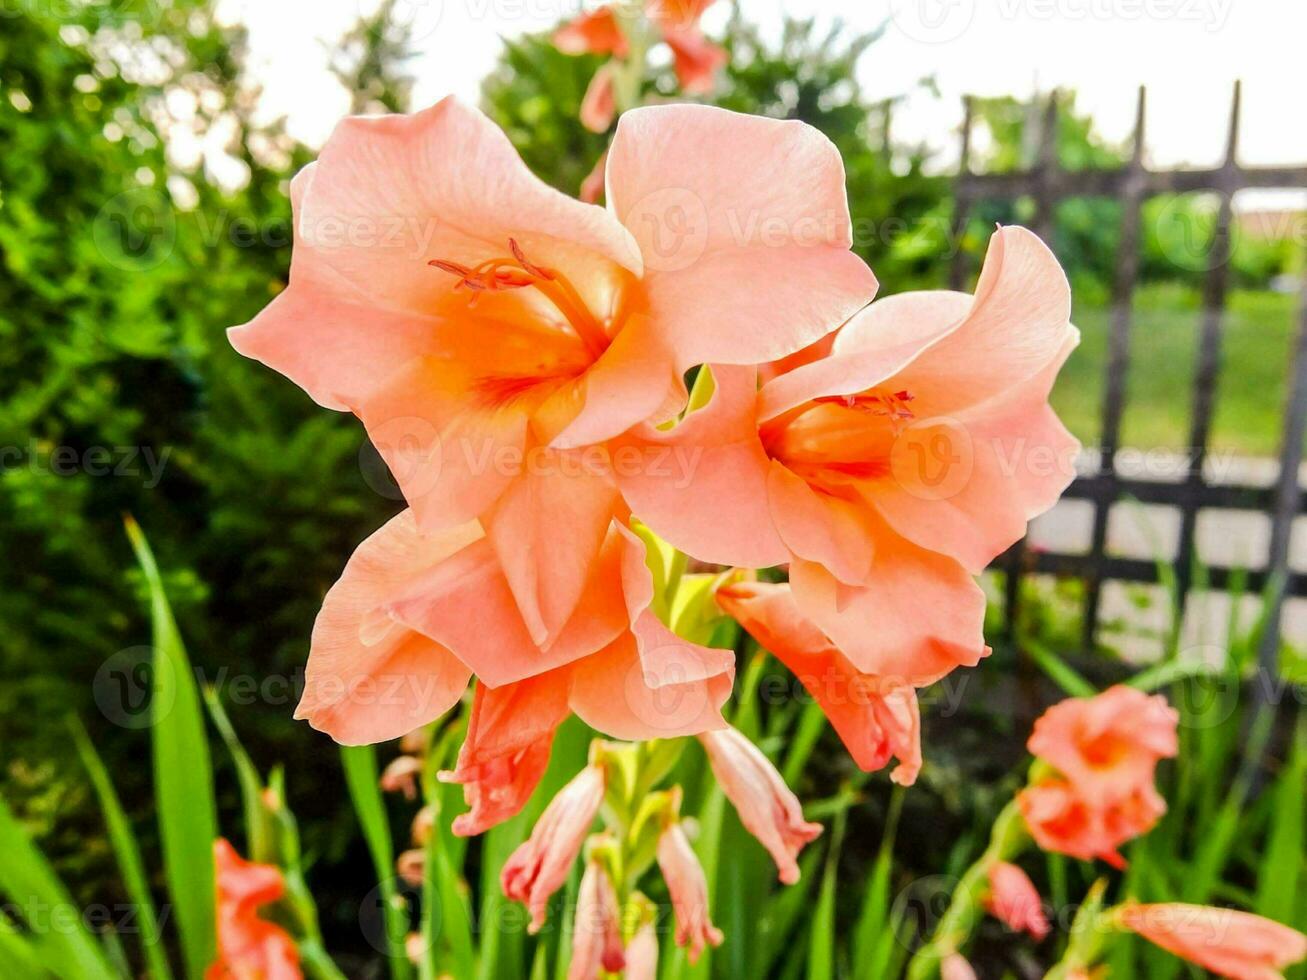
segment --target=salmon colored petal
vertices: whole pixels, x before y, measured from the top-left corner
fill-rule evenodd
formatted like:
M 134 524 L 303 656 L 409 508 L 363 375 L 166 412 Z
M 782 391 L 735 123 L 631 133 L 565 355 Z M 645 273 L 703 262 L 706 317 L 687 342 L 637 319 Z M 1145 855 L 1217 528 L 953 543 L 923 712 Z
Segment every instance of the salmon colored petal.
M 683 92 L 692 95 L 702 95 L 712 91 L 717 75 L 729 60 L 725 49 L 710 40 L 696 26 L 682 27 L 666 26 L 663 32 L 664 40 L 672 50 L 674 69 Z
M 462 784 L 470 811 L 455 818 L 452 832 L 463 837 L 478 834 L 517 814 L 530 797 L 547 767 L 554 732 L 567 715 L 567 671 L 555 671 L 495 689 L 477 685 L 467 734 L 454 771 L 439 773 L 442 781 Z
M 311 184 L 305 192 L 298 230 L 311 247 L 321 248 L 328 264 L 365 293 L 388 307 L 421 312 L 466 308 L 466 294 L 456 294 L 457 277 L 442 274 L 426 265 L 432 259 L 454 260 L 466 266 L 504 255 L 510 237 L 538 264 L 568 269 L 579 285 L 591 279 L 583 270 L 603 279 L 622 267 L 639 276 L 643 268 L 634 240 L 602 208 L 582 203 L 548 186 L 529 171 L 504 133 L 479 111 L 448 97 L 430 108 L 414 114 L 347 118 L 339 123 L 321 152 Z
M 631 633 L 622 637 L 604 651 L 588 658 L 572 672 L 571 708 L 583 721 L 602 733 L 619 739 L 638 740 L 693 735 L 725 726 L 720 710 L 730 695 L 733 682 L 733 666 L 722 667 L 715 651 L 690 644 L 667 632 L 665 646 L 640 650 Z
M 527 424 L 524 414 L 478 403 L 467 391 L 462 378 L 452 378 L 449 366 L 430 357 L 410 362 L 355 408 L 366 427 L 372 441 L 389 468 L 422 528 L 433 530 L 477 519 L 503 494 L 522 467 Z
M 821 564 L 839 580 L 850 585 L 861 585 L 869 576 L 874 559 L 875 544 L 872 529 L 857 504 L 813 490 L 807 483 L 779 462 L 772 461 L 768 478 L 768 497 L 772 520 L 782 539 L 795 556 Z
M 877 549 L 869 577 L 863 586 L 843 584 L 822 566 L 802 559 L 791 563 L 791 581 L 800 609 L 822 629 L 857 669 L 897 685 L 922 686 L 931 683 L 960 666 L 974 666 L 989 652 L 982 638 L 985 596 L 964 568 L 947 557 L 926 551 L 888 533 L 877 535 Z
M 552 38 L 555 48 L 568 55 L 597 54 L 610 54 L 620 58 L 625 58 L 629 50 L 629 44 L 612 6 L 603 6 L 591 12 L 583 14 L 556 30 Z
M 687 394 L 681 373 L 676 368 L 676 358 L 665 346 L 647 316 L 634 313 L 610 346 L 586 373 L 580 383 L 582 403 L 572 421 L 550 442 L 554 448 L 571 448 L 599 443 L 619 435 L 631 428 L 634 420 L 660 422 L 674 415 L 685 403 Z
M 279 900 L 285 892 L 284 877 L 275 865 L 255 863 L 244 859 L 224 837 L 214 841 L 215 872 L 219 903 L 230 915 L 247 915 L 255 913 L 259 907 Z
M 289 285 L 249 323 L 229 329 L 228 338 L 236 350 L 285 374 L 324 407 L 348 411 L 355 401 L 403 365 L 432 351 L 436 320 L 427 313 L 378 306 L 373 299 L 331 269 L 319 251 L 298 240 L 291 259 Z M 305 188 L 312 180 L 317 163 L 309 163 L 291 181 L 290 194 L 293 215 L 299 220 Z
M 407 589 L 390 604 L 389 611 L 396 620 L 455 651 L 486 686 L 501 687 L 568 664 L 604 648 L 630 627 L 625 599 L 619 584 L 621 548 L 615 535 L 598 557 L 576 612 L 551 645 L 543 649 L 533 641 L 499 561 L 489 541 L 481 540 L 409 582 Z
M 802 123 L 748 116 L 706 106 L 670 105 L 637 108 L 621 116 L 608 157 L 607 206 L 637 239 L 645 261 L 649 311 L 685 367 L 700 363 L 753 364 L 782 357 L 822 338 L 869 301 L 875 290 L 875 276 L 850 250 L 851 233 L 842 162 L 836 148 L 816 130 Z
M 926 418 L 910 424 L 897 436 L 891 455 L 892 480 L 881 482 L 867 498 L 899 533 L 926 548 L 953 556 L 977 573 L 1025 534 L 1028 522 L 1051 507 L 1074 478 L 1079 442 L 1068 432 L 1047 403 L 1048 389 L 1075 341 L 1070 337 L 1062 352 L 1042 371 L 1038 379 L 952 417 Z
M 912 785 L 922 765 L 919 710 L 915 693 L 910 687 L 883 684 L 875 676 L 859 672 L 812 621 L 801 613 L 789 585 L 742 581 L 720 588 L 716 601 L 764 647 L 785 664 L 818 702 L 858 766 L 865 771 L 878 771 L 894 756 L 900 763 L 890 778 L 902 785 Z
M 1070 291 L 1064 272 L 1047 246 L 1028 230 L 1016 226 L 1000 228 L 992 237 L 970 311 L 949 330 L 945 317 L 952 303 L 933 308 L 907 298 L 878 310 L 874 307 L 843 331 L 836 345 L 837 356 L 860 349 L 865 342 L 880 346 L 884 337 L 904 329 L 932 332 L 920 325 L 927 316 L 935 316 L 940 335 L 896 377 L 896 385 L 913 391 L 919 413 L 927 416 L 955 414 L 1039 378 L 1051 362 L 1061 357 L 1075 332 L 1070 323 Z
M 1029 751 L 1062 773 L 1084 799 L 1112 803 L 1130 796 L 1141 786 L 1152 786 L 1157 762 L 1178 752 L 1177 728 L 1179 716 L 1162 695 L 1151 695 L 1123 685 L 1117 685 L 1091 698 L 1069 698 L 1049 708 L 1036 722 L 1028 743 Z
M 529 462 L 526 471 L 513 482 L 486 519 L 487 532 L 534 642 L 545 647 L 556 637 L 576 609 L 613 519 L 622 501 L 604 460 L 592 453 L 543 450 Z
M 828 357 L 832 352 L 834 343 L 839 334 L 838 330 L 792 354 L 774 361 L 759 365 L 758 370 L 759 380 L 763 385 L 798 368 Z
M 819 398 L 852 394 L 870 389 L 902 372 L 929 345 L 955 328 L 971 307 L 971 297 L 959 292 L 925 291 L 900 294 L 876 301 L 851 318 L 836 334 L 829 357 L 810 360 L 770 379 L 759 393 L 759 419 L 770 420 L 806 402 Z
M 437 565 L 481 534 L 475 525 L 458 527 L 432 536 L 419 535 L 411 511 L 404 511 L 361 544 L 349 561 L 340 579 L 328 592 L 314 626 L 304 692 L 295 715 L 344 744 L 366 744 L 396 738 L 434 720 L 458 702 L 470 678 L 470 669 L 447 648 L 390 619 L 384 608 L 406 588 L 410 579 Z
M 665 540 L 701 561 L 758 568 L 788 562 L 789 552 L 772 523 L 766 495 L 769 462 L 757 434 L 755 418 L 756 382 L 752 367 L 712 367 L 715 388 L 709 403 L 666 432 L 644 425 L 614 448 L 614 470 L 623 494 L 635 514 Z

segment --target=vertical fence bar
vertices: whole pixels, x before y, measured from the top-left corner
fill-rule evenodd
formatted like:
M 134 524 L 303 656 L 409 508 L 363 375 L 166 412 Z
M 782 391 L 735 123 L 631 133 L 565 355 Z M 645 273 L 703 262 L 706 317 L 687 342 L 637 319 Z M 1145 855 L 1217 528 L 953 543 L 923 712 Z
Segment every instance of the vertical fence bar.
M 1111 509 L 1118 496 L 1115 462 L 1120 436 L 1126 392 L 1133 293 L 1139 270 L 1141 205 L 1145 192 L 1144 154 L 1146 138 L 1146 89 L 1141 85 L 1138 91 L 1132 151 L 1123 190 L 1123 207 L 1113 284 L 1112 309 L 1100 443 L 1099 494 L 1095 497 L 1090 551 L 1094 571 L 1087 577 L 1082 630 L 1083 647 L 1088 651 L 1095 647 L 1103 578 L 1099 572 L 1106 548 L 1106 536 Z
M 1254 697 L 1269 704 L 1273 694 L 1278 688 L 1274 681 L 1278 675 L 1282 609 L 1289 575 L 1290 543 L 1294 520 L 1299 510 L 1302 493 L 1299 480 L 1304 438 L 1307 434 L 1307 272 L 1305 270 L 1300 297 L 1299 323 L 1286 406 L 1286 416 L 1272 519 L 1267 568 L 1269 586 L 1264 628 L 1258 644 L 1258 664 L 1262 675 L 1254 686 Z
M 1189 448 L 1190 464 L 1185 481 L 1186 492 L 1181 501 L 1181 523 L 1176 565 L 1178 585 L 1174 626 L 1177 636 L 1182 625 L 1187 593 L 1192 583 L 1197 513 L 1197 498 L 1205 484 L 1204 467 L 1208 447 L 1221 353 L 1221 334 L 1231 255 L 1232 198 L 1239 185 L 1237 155 L 1241 102 L 1241 84 L 1236 81 L 1232 101 L 1225 159 L 1218 181 L 1219 204 L 1213 238 L 1208 255 L 1207 277 L 1203 294 L 1201 334 L 1195 370 Z
M 964 287 L 967 272 L 966 258 L 963 248 L 963 238 L 972 203 L 967 180 L 970 168 L 970 148 L 974 114 L 974 104 L 971 96 L 964 96 L 964 114 L 961 126 L 960 145 L 960 154 L 953 215 L 950 230 L 949 246 L 952 250 L 948 279 L 949 288 L 956 291 Z

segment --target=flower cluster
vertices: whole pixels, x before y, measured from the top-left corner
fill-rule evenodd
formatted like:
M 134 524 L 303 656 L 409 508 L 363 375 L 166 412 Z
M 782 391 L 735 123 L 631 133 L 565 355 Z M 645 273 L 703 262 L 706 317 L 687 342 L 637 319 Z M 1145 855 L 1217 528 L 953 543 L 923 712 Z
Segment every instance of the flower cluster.
M 1085 860 L 1100 858 L 1119 868 L 1126 864 L 1117 849 L 1123 843 L 1150 830 L 1167 809 L 1154 784 L 1154 771 L 1158 760 L 1176 755 L 1178 715 L 1160 695 L 1148 695 L 1130 687 L 1116 686 L 1091 699 L 1069 699 L 1049 709 L 1036 723 L 1027 747 L 1040 763 L 1030 785 L 1018 795 L 1018 806 L 1039 847 Z
M 734 654 L 679 637 L 665 621 L 675 577 L 653 581 L 650 549 L 669 545 L 702 562 L 736 566 L 716 600 L 800 675 L 864 770 L 898 757 L 897 781 L 911 783 L 921 763 L 915 689 L 984 657 L 983 596 L 972 575 L 1024 533 L 1027 520 L 1052 504 L 1069 481 L 1076 445 L 1047 406 L 1048 389 L 1079 335 L 1070 324 L 1067 280 L 1046 246 L 1020 227 L 996 232 L 974 296 L 937 292 L 898 295 L 869 306 L 877 280 L 853 252 L 842 164 L 834 146 L 809 126 L 685 104 L 632 110 L 621 117 L 606 162 L 607 207 L 589 206 L 548 188 L 528 172 L 502 133 L 479 113 L 449 99 L 417 115 L 346 119 L 291 187 L 297 233 L 288 288 L 251 322 L 230 332 L 234 346 L 291 377 L 322 405 L 358 415 L 410 505 L 358 548 L 317 618 L 299 716 L 344 743 L 374 742 L 406 734 L 450 710 L 477 679 L 467 738 L 452 773 L 471 805 L 455 832 L 473 835 L 518 812 L 541 778 L 555 728 L 572 711 L 604 735 L 633 741 L 718 731 L 734 674 Z M 789 585 L 753 582 L 753 569 L 787 564 Z M 682 379 L 698 372 L 692 399 Z

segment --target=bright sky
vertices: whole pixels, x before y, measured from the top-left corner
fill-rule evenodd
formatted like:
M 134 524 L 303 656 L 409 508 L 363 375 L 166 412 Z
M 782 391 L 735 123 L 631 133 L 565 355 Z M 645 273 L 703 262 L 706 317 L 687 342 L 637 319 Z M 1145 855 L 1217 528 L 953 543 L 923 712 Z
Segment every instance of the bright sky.
M 1245 81 L 1241 157 L 1248 164 L 1307 162 L 1307 117 L 1303 43 L 1307 36 L 1307 3 L 1295 0 L 778 0 L 738 0 L 747 18 L 776 31 L 784 14 L 816 13 L 825 22 L 841 16 L 854 29 L 869 30 L 889 20 L 887 35 L 869 50 L 862 63 L 863 80 L 872 97 L 902 93 L 924 76 L 935 75 L 943 96 L 918 96 L 894 120 L 898 138 L 924 141 L 952 157 L 962 93 L 1025 95 L 1054 86 L 1074 88 L 1108 137 L 1119 138 L 1130 132 L 1137 84 L 1148 84 L 1150 162 L 1156 166 L 1215 163 L 1221 155 L 1233 79 Z M 254 71 L 265 86 L 264 106 L 269 113 L 287 115 L 293 133 L 318 144 L 347 107 L 347 98 L 326 70 L 326 46 L 363 11 L 375 10 L 376 0 L 222 0 L 221 10 L 250 27 Z M 479 82 L 494 63 L 504 38 L 545 28 L 601 0 L 399 0 L 414 26 L 418 104 L 432 101 L 450 92 L 475 100 Z M 721 0 L 704 21 L 709 33 L 727 17 L 729 0 Z

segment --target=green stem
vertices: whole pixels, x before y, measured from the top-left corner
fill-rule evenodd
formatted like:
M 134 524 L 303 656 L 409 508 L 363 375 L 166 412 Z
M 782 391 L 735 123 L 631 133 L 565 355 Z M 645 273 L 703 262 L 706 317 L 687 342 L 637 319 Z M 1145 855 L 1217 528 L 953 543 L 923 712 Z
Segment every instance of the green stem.
M 984 912 L 983 901 L 988 889 L 988 870 L 994 862 L 1010 860 L 1022 852 L 1030 842 L 1029 834 L 1014 799 L 1000 813 L 994 823 L 987 848 L 963 875 L 954 891 L 948 908 L 937 924 L 930 940 L 916 952 L 909 964 L 907 975 L 908 980 L 928 980 L 938 974 L 940 964 L 946 956 L 961 949 L 967 942 Z

